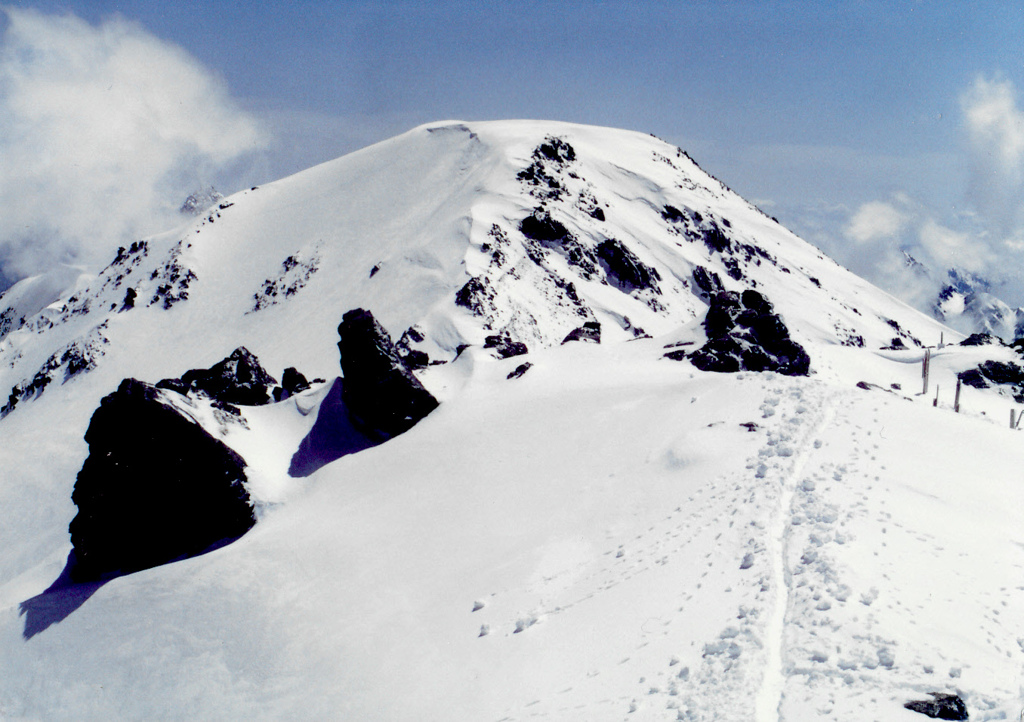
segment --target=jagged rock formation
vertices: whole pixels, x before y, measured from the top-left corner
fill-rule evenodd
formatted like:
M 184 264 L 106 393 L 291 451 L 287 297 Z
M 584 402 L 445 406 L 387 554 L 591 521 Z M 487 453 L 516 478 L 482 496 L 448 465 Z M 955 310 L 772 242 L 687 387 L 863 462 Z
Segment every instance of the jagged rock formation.
M 919 701 L 912 701 L 904 704 L 905 708 L 925 715 L 931 718 L 947 720 L 965 720 L 969 719 L 968 711 L 965 703 L 957 694 L 931 692 L 933 700 Z
M 77 477 L 72 499 L 80 510 L 69 526 L 76 559 L 72 574 L 77 581 L 96 579 L 111 574 L 133 572 L 201 553 L 219 542 L 241 536 L 256 522 L 245 486 L 245 464 L 242 458 L 169 403 L 160 389 L 133 379 L 124 380 L 115 393 L 104 398 L 92 418 L 85 437 L 91 451 Z
M 372 437 L 384 440 L 405 432 L 438 406 L 438 402 L 420 383 L 404 364 L 389 336 L 368 310 L 355 309 L 345 313 L 338 329 L 340 337 L 339 346 L 344 382 L 342 397 L 348 412 L 361 430 Z
M 276 380 L 262 368 L 257 358 L 244 347 L 238 347 L 225 359 L 206 370 L 190 370 L 179 379 L 163 379 L 155 385 L 159 388 L 169 389 L 184 395 L 193 392 L 201 392 L 213 399 L 224 403 L 246 405 L 260 405 L 268 403 L 272 400 L 272 390 L 277 384 Z
M 741 294 L 733 292 L 720 292 L 713 297 L 703 325 L 709 341 L 688 357 L 696 367 L 706 371 L 735 372 L 743 370 L 758 371 L 774 371 L 784 375 L 808 375 L 810 360 L 805 350 L 798 344 L 790 339 L 788 330 L 767 299 L 757 291 L 747 290 Z

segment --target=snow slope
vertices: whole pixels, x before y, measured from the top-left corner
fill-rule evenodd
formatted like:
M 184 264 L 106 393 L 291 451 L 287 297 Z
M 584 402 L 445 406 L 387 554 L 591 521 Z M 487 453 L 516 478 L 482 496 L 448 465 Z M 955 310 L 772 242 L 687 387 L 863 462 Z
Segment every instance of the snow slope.
M 182 719 L 671 720 L 915 720 L 902 703 L 940 690 L 960 693 L 975 719 L 1013 719 L 1024 705 L 1024 536 L 1017 521 L 1024 497 L 1018 477 L 1024 450 L 1005 419 L 1014 401 L 995 390 L 964 389 L 960 415 L 950 409 L 955 374 L 988 359 L 1014 360 L 1006 347 L 934 347 L 931 388 L 921 396 L 921 347 L 961 337 L 835 265 L 699 169 L 686 155 L 656 139 L 624 131 L 545 122 L 449 123 L 428 126 L 286 179 L 224 199 L 201 219 L 135 245 L 0 340 L 0 388 L 18 397 L 0 421 L 0 719 Z M 217 431 L 247 462 L 260 522 L 244 538 L 205 555 L 91 585 L 62 584 L 75 476 L 88 452 L 82 435 L 99 400 L 128 375 L 151 382 L 215 363 L 243 344 L 276 376 L 287 365 L 329 381 L 274 406 L 244 408 L 244 422 Z M 414 325 L 433 364 L 418 374 L 443 405 L 406 434 L 293 479 L 287 468 L 338 371 L 337 327 L 345 310 L 370 308 L 396 339 Z M 694 276 L 699 265 L 730 290 L 756 289 L 768 297 L 813 362 L 811 377 L 707 373 L 664 357 L 667 348 L 699 347 L 707 298 Z M 541 207 L 572 243 L 530 239 L 520 225 Z M 495 333 L 526 343 L 528 355 L 500 360 L 483 343 Z M 600 248 L 635 258 L 645 283 L 624 282 Z M 588 319 L 601 323 L 602 344 L 560 342 Z M 533 365 L 520 379 L 507 376 L 525 360 Z

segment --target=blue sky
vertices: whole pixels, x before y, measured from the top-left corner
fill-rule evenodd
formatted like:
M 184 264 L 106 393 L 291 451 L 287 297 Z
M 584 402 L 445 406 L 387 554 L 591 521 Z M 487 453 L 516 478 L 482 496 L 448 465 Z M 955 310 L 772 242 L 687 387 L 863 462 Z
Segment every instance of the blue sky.
M 257 124 L 260 135 L 249 151 L 206 159 L 200 176 L 227 190 L 285 175 L 427 122 L 440 119 L 546 118 L 638 129 L 682 146 L 707 170 L 854 269 L 882 283 L 893 269 L 891 249 L 905 246 L 939 265 L 973 253 L 966 263 L 981 272 L 1002 272 L 1011 286 L 1022 263 L 1012 246 L 1024 244 L 1017 195 L 1024 172 L 1016 144 L 1024 135 L 1015 92 L 1024 85 L 1021 45 L 1024 10 L 1017 2 L 618 2 L 558 1 L 470 3 L 456 2 L 40 2 L 8 2 L 6 8 L 37 10 L 43 18 L 74 14 L 97 34 L 120 16 L 138 36 L 181 50 L 218 84 L 216 102 Z M 46 35 L 45 23 L 37 23 L 19 52 Z M 968 114 L 979 107 L 988 111 L 971 122 Z M 62 252 L 75 256 L 77 246 L 69 242 Z

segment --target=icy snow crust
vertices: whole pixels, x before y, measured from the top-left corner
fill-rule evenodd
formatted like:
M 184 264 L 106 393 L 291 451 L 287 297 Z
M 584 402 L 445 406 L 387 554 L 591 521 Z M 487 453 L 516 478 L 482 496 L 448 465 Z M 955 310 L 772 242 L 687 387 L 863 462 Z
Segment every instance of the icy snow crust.
M 995 390 L 963 389 L 961 415 L 951 411 L 955 374 L 987 359 L 1014 360 L 1009 348 L 933 347 L 930 394 L 921 396 L 921 347 L 961 337 L 848 273 L 735 195 L 672 146 L 636 133 L 547 122 L 449 123 L 430 125 L 286 179 L 224 199 L 195 222 L 132 247 L 92 280 L 85 278 L 0 341 L 0 389 L 5 393 L 48 367 L 51 381 L 18 401 L 0 423 L 0 719 L 120 719 L 597 720 L 916 720 L 902 704 L 935 691 L 960 693 L 975 719 L 1014 719 L 1024 704 L 1024 536 L 1021 532 L 1023 444 L 1006 422 L 1013 400 Z M 329 380 L 300 395 L 227 419 L 199 399 L 167 398 L 244 457 L 260 522 L 239 541 L 207 554 L 94 585 L 55 586 L 70 549 L 71 489 L 88 450 L 82 436 L 99 400 L 128 375 L 151 382 L 214 364 L 242 344 L 275 376 L 287 365 Z M 369 308 L 395 338 L 416 325 L 432 361 L 418 376 L 443 405 L 405 435 L 325 465 L 306 479 L 287 476 L 290 462 L 338 373 L 337 327 L 345 310 Z M 704 373 L 664 353 L 700 347 L 706 302 L 692 276 L 697 265 L 717 274 L 728 291 L 754 288 L 766 296 L 813 361 L 811 377 Z M 586 252 L 613 238 L 656 275 L 657 290 L 619 283 L 609 269 L 525 238 L 518 224 L 542 205 Z M 497 332 L 528 344 L 528 355 L 498 360 L 482 342 Z M 476 313 L 454 301 L 472 277 L 492 292 Z M 588 319 L 601 322 L 602 344 L 559 342 Z M 553 137 L 572 146 L 574 158 L 537 156 Z M 732 244 L 725 252 L 702 240 L 714 224 Z M 536 162 L 533 177 L 554 177 L 557 187 L 516 178 Z M 62 360 L 71 346 L 88 350 L 89 363 Z M 533 364 L 521 378 L 507 378 L 524 360 Z

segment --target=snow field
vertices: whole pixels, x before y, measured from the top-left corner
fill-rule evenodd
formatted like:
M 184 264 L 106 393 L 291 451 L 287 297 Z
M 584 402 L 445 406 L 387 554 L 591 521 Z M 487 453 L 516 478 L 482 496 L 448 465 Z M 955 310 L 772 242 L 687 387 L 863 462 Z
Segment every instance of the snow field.
M 1022 444 L 1005 420 L 1014 400 L 994 390 L 964 389 L 962 414 L 951 412 L 954 375 L 988 358 L 1013 359 L 1005 349 L 933 348 L 932 390 L 921 396 L 921 349 L 881 351 L 895 336 L 930 344 L 955 335 L 846 272 L 656 140 L 632 132 L 532 123 L 434 124 L 290 178 L 230 197 L 231 205 L 149 243 L 150 259 L 134 270 L 143 285 L 181 242 L 180 259 L 198 278 L 178 305 L 108 312 L 125 290 L 98 276 L 90 313 L 62 312 L 60 302 L 0 342 L 0 380 L 5 391 L 32 374 L 56 350 L 105 324 L 106 354 L 89 373 L 57 381 L 0 422 L 0 549 L 0 720 L 190 719 L 529 720 L 916 720 L 901 704 L 934 690 L 960 692 L 975 719 L 1013 719 L 1024 704 L 1024 568 Z M 98 401 L 128 375 L 152 382 L 218 361 L 245 344 L 277 378 L 286 365 L 329 382 L 277 406 L 244 409 L 244 427 L 193 411 L 247 460 L 261 521 L 241 540 L 208 554 L 69 592 L 44 594 L 65 565 L 74 478 L 88 450 L 81 436 Z M 326 465 L 306 479 L 288 477 L 289 462 L 338 372 L 337 323 L 354 306 L 370 308 L 396 338 L 416 323 L 436 364 L 419 374 L 443 405 L 408 434 Z M 704 303 L 690 285 L 696 264 L 716 272 L 728 288 L 762 290 L 812 357 L 812 378 L 707 374 L 662 357 L 670 343 L 702 344 Z M 548 207 L 585 241 L 617 238 L 661 274 L 663 309 L 576 272 L 554 251 L 541 265 L 529 259 L 516 225 L 541 202 L 514 178 L 550 134 L 570 140 L 580 159 L 562 179 L 571 194 Z M 775 258 L 746 266 L 742 280 L 729 276 L 721 255 L 666 224 L 666 204 L 698 211 Z M 552 275 L 564 274 L 602 325 L 603 344 L 558 344 L 581 320 L 556 302 L 565 295 Z M 452 300 L 469 277 L 487 273 L 503 303 L 488 326 Z M 530 335 L 530 354 L 498 361 L 479 343 L 504 325 Z M 514 240 L 500 268 L 482 250 L 495 224 Z M 593 197 L 606 212 L 606 222 L 578 212 L 580 200 Z M 626 318 L 659 338 L 632 341 Z M 50 623 L 29 635 L 29 609 Z M 521 379 L 506 378 L 524 360 L 534 364 Z

